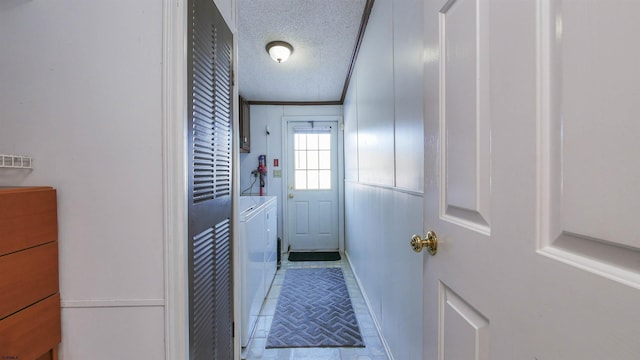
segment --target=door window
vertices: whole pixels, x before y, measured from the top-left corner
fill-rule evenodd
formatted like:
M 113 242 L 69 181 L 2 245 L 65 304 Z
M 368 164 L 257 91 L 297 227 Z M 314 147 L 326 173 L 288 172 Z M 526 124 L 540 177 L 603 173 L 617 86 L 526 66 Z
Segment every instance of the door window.
M 306 129 L 294 129 L 294 185 L 296 190 L 330 190 L 332 185 L 331 162 L 332 155 L 331 140 L 331 129 L 310 130 Z

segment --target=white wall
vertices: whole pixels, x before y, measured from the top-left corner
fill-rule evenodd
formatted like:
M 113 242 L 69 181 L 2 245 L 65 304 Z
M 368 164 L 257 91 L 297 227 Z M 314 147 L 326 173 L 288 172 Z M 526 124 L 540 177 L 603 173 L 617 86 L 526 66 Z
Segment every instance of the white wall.
M 423 231 L 423 75 L 422 2 L 418 0 L 376 0 L 373 9 L 344 104 L 346 251 L 354 270 L 384 337 L 388 350 L 395 359 L 421 359 L 422 319 L 422 254 L 414 254 L 409 245 L 411 235 Z M 387 52 L 379 49 L 394 49 Z
M 250 105 L 251 123 L 250 127 L 251 145 L 251 153 L 240 153 L 240 186 L 243 191 L 248 188 L 253 180 L 251 172 L 257 168 L 259 155 L 266 155 L 268 172 L 265 181 L 265 195 L 277 196 L 278 206 L 278 237 L 283 238 L 283 203 L 282 182 L 283 178 L 273 178 L 273 169 L 281 170 L 284 177 L 285 166 L 283 156 L 283 141 L 287 140 L 282 128 L 283 116 L 332 115 L 342 116 L 343 108 L 338 105 L 299 106 L 271 105 Z M 257 195 L 259 191 L 259 177 L 251 190 L 244 193 L 244 195 Z M 279 159 L 279 167 L 274 169 L 273 162 L 275 158 Z M 267 125 L 271 135 L 266 134 Z
M 162 2 L 150 1 L 13 1 L 0 3 L 0 107 L 1 111 L 0 152 L 30 155 L 34 158 L 34 169 L 31 173 L 19 170 L 0 170 L 0 185 L 51 185 L 58 190 L 60 275 L 63 337 L 61 353 L 63 359 L 105 359 L 122 358 L 123 354 L 139 359 L 159 359 L 164 357 L 163 303 L 162 162 L 162 75 Z
M 163 62 L 163 2 L 150 0 L 130 1 L 105 1 L 57 0 L 41 1 L 11 0 L 0 2 L 0 153 L 29 155 L 34 158 L 34 171 L 0 169 L 0 185 L 51 185 L 58 190 L 60 289 L 62 300 L 62 332 L 61 359 L 163 359 L 165 350 L 164 335 L 163 202 L 162 66 Z M 235 27 L 235 0 L 221 0 L 226 19 Z

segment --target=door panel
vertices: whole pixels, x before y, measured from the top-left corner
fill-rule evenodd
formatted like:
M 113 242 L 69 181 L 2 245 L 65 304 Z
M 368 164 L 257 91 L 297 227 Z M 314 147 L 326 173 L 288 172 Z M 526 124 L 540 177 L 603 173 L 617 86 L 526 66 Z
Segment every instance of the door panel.
M 188 230 L 189 348 L 190 359 L 233 359 L 233 330 L 231 239 L 231 205 L 232 93 L 232 34 L 212 1 L 205 0 L 189 1 L 188 52 L 188 104 L 189 108 L 187 156 L 188 170 Z
M 309 236 L 309 204 L 310 203 L 296 200 L 295 205 L 296 212 L 295 213 L 295 236 Z
M 439 38 L 442 59 L 440 73 L 440 136 L 442 140 L 441 157 L 441 196 L 443 200 L 441 212 L 447 220 L 462 226 L 468 227 L 485 234 L 489 233 L 489 209 L 490 161 L 489 132 L 487 80 L 488 72 L 486 29 L 488 13 L 488 3 L 471 0 L 454 0 L 446 3 L 439 12 Z
M 541 13 L 540 32 L 544 34 L 540 44 L 542 90 L 542 108 L 539 120 L 541 150 L 544 154 L 538 171 L 542 174 L 539 192 L 541 204 L 539 237 L 542 253 L 640 288 L 640 243 L 635 216 L 640 213 L 640 203 L 635 189 L 640 181 L 640 166 L 636 154 L 640 154 L 640 143 L 637 138 L 640 128 L 637 118 L 637 101 L 640 94 L 639 77 L 640 46 L 636 44 L 633 28 L 640 20 L 640 4 L 620 1 L 617 7 L 595 2 L 580 3 L 573 1 L 545 1 Z M 615 64 L 609 59 L 615 55 Z
M 317 221 L 318 231 L 318 235 L 323 236 L 331 236 L 333 232 L 332 225 L 332 208 L 335 202 L 331 201 L 318 201 L 318 214 Z
M 488 329 L 489 323 L 486 318 L 462 299 L 445 285 L 440 283 L 440 318 L 439 325 L 441 337 L 439 346 L 442 350 L 440 357 L 442 359 L 464 359 L 485 360 L 489 360 L 489 333 Z M 464 347 L 459 345 L 464 343 Z

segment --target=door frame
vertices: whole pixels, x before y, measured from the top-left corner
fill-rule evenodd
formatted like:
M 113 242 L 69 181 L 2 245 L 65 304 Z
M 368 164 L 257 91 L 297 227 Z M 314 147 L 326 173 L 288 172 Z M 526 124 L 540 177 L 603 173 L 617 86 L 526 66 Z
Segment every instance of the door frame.
M 188 358 L 188 316 L 187 223 L 187 189 L 186 178 L 187 168 L 186 159 L 187 89 L 186 85 L 187 71 L 186 47 L 187 43 L 187 1 L 174 2 L 170 0 L 163 0 L 163 89 L 163 196 L 164 270 L 164 292 L 165 359 L 170 360 Z
M 337 137 L 338 177 L 337 181 L 338 185 L 338 233 L 339 237 L 338 242 L 340 252 L 344 252 L 344 146 L 343 142 L 344 138 L 344 128 L 343 117 L 339 115 L 305 115 L 303 116 L 283 116 L 281 121 L 283 138 L 281 151 L 283 159 L 283 169 L 287 166 L 291 160 L 288 151 L 288 130 L 289 124 L 297 122 L 306 123 L 313 121 L 320 122 L 334 122 L 337 127 Z M 281 250 L 282 254 L 286 252 L 290 243 L 288 236 L 289 216 L 287 196 L 289 179 L 288 178 L 288 171 L 284 170 L 282 174 L 283 178 L 281 191 L 283 199 L 282 198 L 283 206 L 282 210 L 283 220 L 283 242 Z

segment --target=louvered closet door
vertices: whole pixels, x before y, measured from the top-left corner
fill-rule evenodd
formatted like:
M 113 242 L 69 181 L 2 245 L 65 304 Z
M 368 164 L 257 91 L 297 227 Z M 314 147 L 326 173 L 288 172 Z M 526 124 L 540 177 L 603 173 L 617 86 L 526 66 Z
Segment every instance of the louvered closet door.
M 231 217 L 232 137 L 232 35 L 212 0 L 195 0 L 189 2 L 189 39 L 188 58 L 189 66 L 188 79 L 190 86 L 189 92 L 188 147 L 187 152 L 189 168 L 189 207 L 188 211 L 189 233 L 189 309 L 190 360 L 233 359 L 232 323 L 232 309 Z

